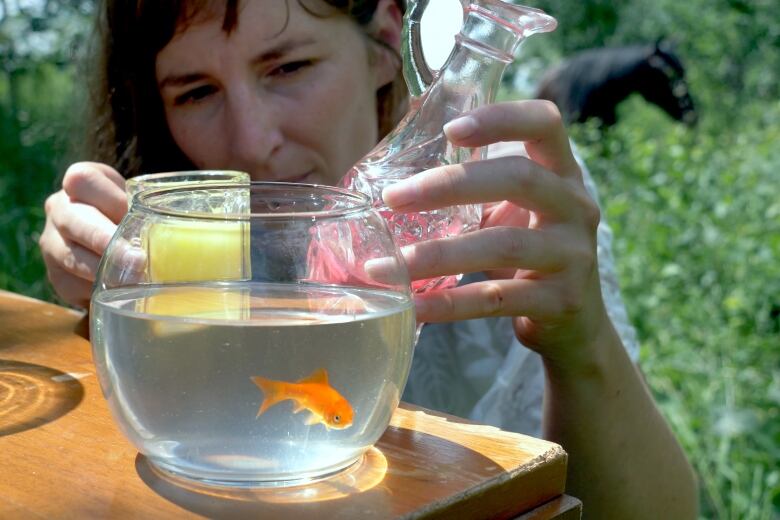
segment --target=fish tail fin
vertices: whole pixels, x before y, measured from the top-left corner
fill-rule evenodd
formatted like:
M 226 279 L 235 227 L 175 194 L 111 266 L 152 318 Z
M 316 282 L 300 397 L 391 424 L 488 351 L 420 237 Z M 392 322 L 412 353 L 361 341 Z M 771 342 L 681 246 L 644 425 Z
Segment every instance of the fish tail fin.
M 255 376 L 250 379 L 264 392 L 264 399 L 261 404 L 256 416 L 257 417 L 264 413 L 267 409 L 280 402 L 286 399 L 283 389 L 283 385 L 280 381 L 275 381 L 258 376 Z

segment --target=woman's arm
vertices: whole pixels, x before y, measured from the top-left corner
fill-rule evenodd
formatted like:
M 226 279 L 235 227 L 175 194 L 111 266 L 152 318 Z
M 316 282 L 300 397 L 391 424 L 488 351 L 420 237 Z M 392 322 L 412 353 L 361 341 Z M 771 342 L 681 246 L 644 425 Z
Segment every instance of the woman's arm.
M 606 321 L 602 333 L 584 348 L 598 353 L 589 365 L 572 369 L 545 362 L 546 380 L 544 411 L 544 434 L 546 438 L 562 445 L 569 455 L 567 492 L 583 500 L 585 518 L 682 519 L 696 518 L 698 498 L 694 474 L 684 454 L 653 401 L 638 370 L 628 356 L 611 324 Z
M 600 218 L 598 207 L 588 193 L 556 107 L 548 102 L 526 101 L 481 107 L 445 128 L 449 139 L 456 145 L 474 147 L 505 141 L 524 141 L 529 158 L 507 157 L 433 169 L 386 188 L 383 195 L 388 206 L 401 211 L 414 211 L 467 203 L 486 204 L 481 230 L 460 236 L 418 243 L 403 250 L 413 279 L 465 272 L 486 271 L 491 280 L 421 295 L 416 298 L 418 319 L 425 322 L 446 321 L 493 316 L 512 316 L 515 334 L 522 343 L 542 355 L 547 375 L 545 430 L 570 453 L 570 492 L 584 500 L 586 515 L 595 518 L 686 518 L 695 516 L 697 496 L 692 472 L 683 454 L 657 410 L 615 332 L 603 302 L 597 258 L 597 230 Z

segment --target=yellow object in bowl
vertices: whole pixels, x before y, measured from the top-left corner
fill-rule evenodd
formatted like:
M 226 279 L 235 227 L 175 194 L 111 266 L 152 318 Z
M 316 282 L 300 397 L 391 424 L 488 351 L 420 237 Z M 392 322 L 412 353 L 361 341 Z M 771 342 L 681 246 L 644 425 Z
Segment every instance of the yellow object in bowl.
M 162 222 L 151 225 L 145 234 L 144 245 L 147 255 L 147 274 L 149 281 L 155 284 L 167 283 L 213 283 L 245 280 L 251 277 L 249 257 L 249 223 L 238 221 L 213 221 L 205 220 L 200 222 Z M 206 287 L 183 287 L 178 290 L 152 295 L 140 302 L 137 311 L 155 315 L 197 319 L 238 320 L 244 319 L 248 313 L 248 293 L 244 291 L 230 291 Z M 153 328 L 158 336 L 184 333 L 199 329 L 200 324 L 179 320 L 155 321 Z
M 149 281 L 155 283 L 214 281 L 235 281 L 250 278 L 249 255 L 249 224 L 241 221 L 204 221 L 200 222 L 177 222 L 155 223 L 147 230 L 145 244 L 148 261 L 147 265 Z
M 233 191 L 230 197 L 222 198 L 221 190 L 215 189 L 214 196 L 191 198 L 186 210 L 202 214 L 203 218 L 168 217 L 149 224 L 140 234 L 146 258 L 146 280 L 153 285 L 186 284 L 187 286 L 151 295 L 137 305 L 137 311 L 153 315 L 183 318 L 229 320 L 243 319 L 248 311 L 248 297 L 244 291 L 215 287 L 220 282 L 233 282 L 251 279 L 250 255 L 250 226 L 248 220 L 237 220 L 234 215 L 249 215 L 248 190 Z M 162 320 L 155 323 L 154 329 L 160 334 L 178 333 L 198 328 L 198 324 L 184 320 Z

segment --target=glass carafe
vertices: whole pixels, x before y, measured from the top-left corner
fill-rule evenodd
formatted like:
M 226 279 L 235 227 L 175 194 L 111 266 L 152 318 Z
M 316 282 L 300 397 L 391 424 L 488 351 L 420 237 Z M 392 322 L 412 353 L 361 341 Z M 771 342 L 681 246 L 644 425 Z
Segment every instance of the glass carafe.
M 554 30 L 556 20 L 537 9 L 515 5 L 499 0 L 463 0 L 464 21 L 451 54 L 439 71 L 430 70 L 423 57 L 420 30 L 420 20 L 429 0 L 411 0 L 405 16 L 402 53 L 405 79 L 411 95 L 409 111 L 394 130 L 348 172 L 341 182 L 342 186 L 364 193 L 370 197 L 374 206 L 385 218 L 399 246 L 426 240 L 456 235 L 479 228 L 482 208 L 478 205 L 465 205 L 414 213 L 395 213 L 385 206 L 381 196 L 382 190 L 389 185 L 428 169 L 444 165 L 461 163 L 486 157 L 486 148 L 474 149 L 455 147 L 444 136 L 442 127 L 464 112 L 493 101 L 504 70 L 512 61 L 520 43 L 531 34 Z M 454 286 L 460 276 L 449 276 L 415 281 L 412 286 L 415 292 Z

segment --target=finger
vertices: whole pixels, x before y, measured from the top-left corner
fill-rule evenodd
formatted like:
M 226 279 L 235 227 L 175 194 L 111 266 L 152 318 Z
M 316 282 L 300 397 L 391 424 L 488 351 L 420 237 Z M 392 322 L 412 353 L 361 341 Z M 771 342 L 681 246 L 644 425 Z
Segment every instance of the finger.
M 72 201 L 79 202 L 95 207 L 113 222 L 118 223 L 127 211 L 127 197 L 124 189 L 125 181 L 118 172 L 105 164 L 85 162 L 80 162 L 70 166 L 66 172 L 63 181 L 63 189 L 68 194 Z
M 49 279 L 55 290 L 62 300 L 71 305 L 82 308 L 88 308 L 93 287 L 93 283 L 77 276 L 71 274 L 59 268 L 55 267 L 49 270 Z
M 47 253 L 53 261 L 51 263 L 67 273 L 90 282 L 94 282 L 100 260 L 100 256 L 72 241 L 65 239 L 60 235 L 53 235 L 50 239 L 48 244 Z
M 553 315 L 560 310 L 560 305 L 551 293 L 545 290 L 543 284 L 533 280 L 495 280 L 474 283 L 449 289 L 414 295 L 418 322 L 430 323 L 500 316 L 525 316 L 533 319 Z
M 384 202 L 395 211 L 420 211 L 461 204 L 472 204 L 508 200 L 526 209 L 552 215 L 559 215 L 563 218 L 574 215 L 574 205 L 570 202 L 576 193 L 572 184 L 525 157 L 513 156 L 461 164 L 449 165 L 425 171 L 386 187 L 382 194 Z
M 406 278 L 407 267 L 401 263 L 401 259 L 394 255 L 369 259 L 364 263 L 363 267 L 367 276 L 372 280 L 377 283 L 390 286 L 405 285 L 409 282 Z
M 147 263 L 148 259 L 146 251 L 141 247 L 135 245 L 120 237 L 112 245 L 110 256 L 105 257 L 106 267 L 101 280 L 104 285 L 111 286 L 121 286 L 141 283 L 147 280 Z
M 568 137 L 559 111 L 554 103 L 542 100 L 524 100 L 482 106 L 445 125 L 444 130 L 449 140 L 458 146 L 471 147 L 485 146 L 493 143 L 507 141 L 524 141 L 529 157 L 546 168 L 563 176 L 579 176 L 579 168 L 572 154 Z
M 547 235 L 541 231 L 506 226 L 483 229 L 466 234 L 440 239 L 425 241 L 404 247 L 402 251 L 412 280 L 468 272 L 477 272 L 504 268 L 525 269 L 546 272 L 555 272 L 561 270 L 566 265 L 561 261 L 567 257 L 558 241 L 547 239 Z
M 117 226 L 96 208 L 92 206 L 80 203 L 68 202 L 50 213 L 51 220 L 63 238 L 79 245 L 97 254 L 102 255 L 116 230 Z

